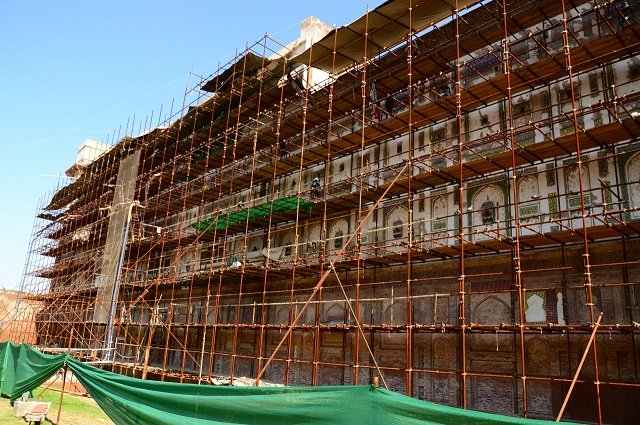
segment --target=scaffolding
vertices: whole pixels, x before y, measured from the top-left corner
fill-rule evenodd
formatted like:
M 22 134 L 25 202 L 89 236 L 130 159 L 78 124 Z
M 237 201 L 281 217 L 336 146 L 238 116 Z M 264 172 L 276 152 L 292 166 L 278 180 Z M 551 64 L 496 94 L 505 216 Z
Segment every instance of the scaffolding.
M 13 341 L 32 340 L 44 351 L 66 350 L 113 371 L 143 378 L 207 384 L 253 380 L 288 385 L 366 385 L 379 376 L 386 387 L 410 396 L 462 407 L 528 417 L 555 418 L 572 386 L 564 418 L 600 423 L 632 423 L 639 414 L 640 387 L 638 349 L 640 306 L 640 106 L 640 2 L 612 0 L 514 0 L 510 1 L 390 0 L 347 26 L 331 29 L 321 26 L 313 40 L 285 46 L 266 35 L 184 94 L 183 106 L 129 126 L 112 147 L 44 201 L 39 208 L 21 295 L 40 307 L 32 316 L 37 326 L 15 331 Z M 573 387 L 572 381 L 583 353 L 588 356 Z

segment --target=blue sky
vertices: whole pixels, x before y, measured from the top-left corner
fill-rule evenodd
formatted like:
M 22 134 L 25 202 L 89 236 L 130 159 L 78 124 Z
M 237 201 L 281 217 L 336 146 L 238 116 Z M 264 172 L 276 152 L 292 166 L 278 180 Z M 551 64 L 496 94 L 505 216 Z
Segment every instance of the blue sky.
M 332 25 L 342 25 L 351 22 L 383 1 L 341 0 L 268 1 L 145 0 L 135 1 L 16 0 L 0 2 L 0 55 L 2 59 L 0 73 L 0 286 L 14 289 L 20 282 L 37 206 L 43 196 L 50 197 L 58 182 L 58 178 L 75 160 L 77 146 L 86 138 L 105 141 L 135 116 L 137 123 L 154 113 L 156 117 L 161 106 L 166 110 L 174 99 L 181 104 L 185 88 L 198 82 L 196 75 L 209 75 L 222 63 L 229 61 L 236 52 L 267 34 L 284 45 L 298 37 L 300 20 L 313 15 Z

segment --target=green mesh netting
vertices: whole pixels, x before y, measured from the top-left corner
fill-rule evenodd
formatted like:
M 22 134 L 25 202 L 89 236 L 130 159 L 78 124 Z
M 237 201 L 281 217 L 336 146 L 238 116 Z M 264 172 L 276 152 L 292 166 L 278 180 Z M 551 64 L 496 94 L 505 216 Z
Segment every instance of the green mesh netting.
M 286 198 L 277 200 L 257 206 L 221 215 L 218 217 L 205 220 L 192 225 L 197 231 L 206 231 L 223 230 L 236 224 L 261 218 L 266 217 L 274 213 L 278 213 L 290 211 L 295 211 L 299 208 L 305 211 L 310 215 L 313 207 L 313 203 L 297 197 L 288 197 Z

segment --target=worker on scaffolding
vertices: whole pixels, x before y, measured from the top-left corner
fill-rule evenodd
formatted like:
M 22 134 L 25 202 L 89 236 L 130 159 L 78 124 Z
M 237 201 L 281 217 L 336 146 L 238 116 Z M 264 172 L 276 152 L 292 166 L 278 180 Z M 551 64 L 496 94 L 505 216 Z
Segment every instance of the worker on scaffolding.
M 320 189 L 321 183 L 320 178 L 317 176 L 312 180 L 311 185 L 311 198 L 314 199 L 319 199 L 321 195 L 321 193 Z
M 283 159 L 287 157 L 288 153 L 287 147 L 287 143 L 285 140 L 281 140 L 279 143 L 279 155 L 281 159 Z
M 393 117 L 393 114 L 395 106 L 395 100 L 396 100 L 393 95 L 390 95 L 385 98 L 384 103 L 384 111 L 382 120 L 383 119 Z
M 372 107 L 372 118 L 377 121 L 379 121 L 381 117 L 381 114 L 382 110 L 379 104 L 378 99 L 377 91 L 376 86 L 374 81 L 371 85 L 371 89 L 369 95 Z

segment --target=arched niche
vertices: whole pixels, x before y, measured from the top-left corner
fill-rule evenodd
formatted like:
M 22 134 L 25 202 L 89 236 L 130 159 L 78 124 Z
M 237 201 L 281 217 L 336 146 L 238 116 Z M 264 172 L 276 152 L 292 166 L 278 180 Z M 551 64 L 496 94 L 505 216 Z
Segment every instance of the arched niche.
M 626 174 L 628 185 L 628 197 L 631 208 L 634 209 L 638 208 L 638 210 L 632 210 L 631 215 L 634 218 L 640 218 L 640 154 L 636 154 L 627 162 L 626 169 Z
M 180 266 L 180 273 L 183 274 L 191 272 L 194 268 L 194 266 L 196 255 L 194 248 L 189 248 L 181 253 L 179 258 Z
M 399 300 L 388 304 L 383 313 L 383 324 L 398 325 L 402 325 L 406 324 L 407 319 L 406 312 L 406 300 Z
M 432 207 L 432 212 L 431 216 L 432 220 L 446 219 L 449 215 L 448 208 L 447 195 L 442 195 L 437 197 L 433 200 Z
M 322 226 L 319 224 L 314 224 L 309 227 L 307 236 L 306 241 L 307 246 L 306 247 L 307 256 L 315 256 L 319 255 L 322 251 Z
M 281 236 L 281 240 L 280 245 L 283 249 L 282 253 L 281 258 L 290 258 L 294 255 L 295 251 L 295 244 L 296 236 L 294 230 L 286 230 Z
M 447 195 L 441 195 L 434 198 L 431 204 L 431 215 L 430 232 L 432 233 L 431 240 L 431 245 L 435 247 L 445 245 L 448 243 L 446 238 L 449 227 L 449 212 Z
M 264 247 L 264 237 L 261 233 L 260 235 L 255 235 L 250 237 L 247 243 L 247 248 L 249 252 L 257 252 L 261 251 Z
M 480 300 L 473 309 L 471 321 L 475 323 L 491 324 L 512 323 L 511 314 L 511 309 L 508 303 L 496 295 L 489 295 Z
M 377 242 L 376 222 L 375 218 L 378 211 L 374 211 L 369 216 L 362 224 L 360 232 L 362 245 L 369 245 L 373 244 Z M 369 212 L 369 210 L 363 210 L 361 216 L 363 220 Z
M 573 217 L 581 215 L 582 199 L 580 188 L 580 175 L 582 176 L 582 192 L 584 196 L 584 206 L 591 206 L 591 194 L 590 190 L 591 186 L 589 177 L 588 164 L 584 163 L 581 167 L 581 173 L 580 173 L 577 164 L 567 169 L 565 177 L 565 185 L 567 209 Z M 579 221 L 575 221 L 573 226 L 581 226 L 583 222 Z
M 345 219 L 337 219 L 330 225 L 329 229 L 329 233 L 327 238 L 328 248 L 331 251 L 338 251 L 342 249 L 347 240 L 349 236 L 349 222 Z
M 528 375 L 537 376 L 547 376 L 550 372 L 550 351 L 548 342 L 545 339 L 538 337 L 537 337 L 526 340 L 526 366 Z
M 320 307 L 315 303 L 309 303 L 304 310 L 303 314 L 298 321 L 299 324 L 310 325 L 315 324 L 316 320 L 316 309 Z M 299 297 L 299 296 L 295 298 L 297 303 L 294 307 L 294 319 L 301 311 L 306 301 L 306 297 Z
M 527 323 L 547 323 L 547 316 L 546 295 L 544 291 L 528 291 L 526 295 L 525 306 L 525 319 Z
M 398 205 L 387 212 L 385 223 L 385 234 L 386 244 L 389 246 L 405 241 L 408 235 L 408 218 L 409 220 L 408 209 L 403 205 Z
M 508 294 L 487 295 L 480 299 L 476 297 L 471 298 L 472 311 L 468 322 L 492 325 L 499 325 L 503 323 L 512 323 L 511 313 L 511 309 L 508 302 L 509 298 Z M 505 334 L 491 333 L 473 333 L 473 345 L 474 349 L 482 351 L 511 351 L 513 347 L 509 341 L 509 337 Z
M 525 176 L 517 180 L 518 198 L 519 203 L 527 203 L 539 197 L 539 190 L 538 181 L 535 176 Z
M 345 324 L 345 307 L 344 302 L 331 302 L 329 303 L 323 303 L 322 306 L 321 319 L 321 323 L 325 325 Z
M 506 202 L 503 190 L 495 185 L 486 185 L 476 192 L 473 197 L 471 202 L 472 214 L 472 230 L 480 232 L 475 235 L 477 239 L 485 239 L 497 236 L 496 234 L 488 235 L 482 232 L 488 232 L 499 229 L 500 225 L 506 219 L 504 206 Z
M 274 320 L 274 324 L 288 324 L 289 320 L 289 307 L 287 306 L 278 306 L 276 311 Z
M 603 345 L 600 341 L 594 340 L 589 348 L 588 354 L 583 365 L 581 373 L 581 378 L 586 379 L 595 379 L 593 353 L 595 348 L 597 353 L 599 377 L 607 376 L 607 354 L 603 347 Z M 575 353 L 577 363 L 584 353 L 588 345 L 589 338 L 586 335 L 579 344 L 578 352 Z
M 520 229 L 521 234 L 530 234 L 540 232 L 541 229 L 539 225 L 534 224 L 539 222 L 540 208 L 540 190 L 537 177 L 532 175 L 524 176 L 517 180 L 518 208 L 518 214 L 520 223 L 526 225 Z
M 580 191 L 580 180 L 578 170 L 579 168 L 576 164 L 567 170 L 566 175 L 566 189 L 569 194 L 578 194 Z M 590 188 L 590 182 L 588 176 L 588 168 L 586 164 L 582 164 L 581 170 L 582 180 L 582 187 L 585 194 Z

